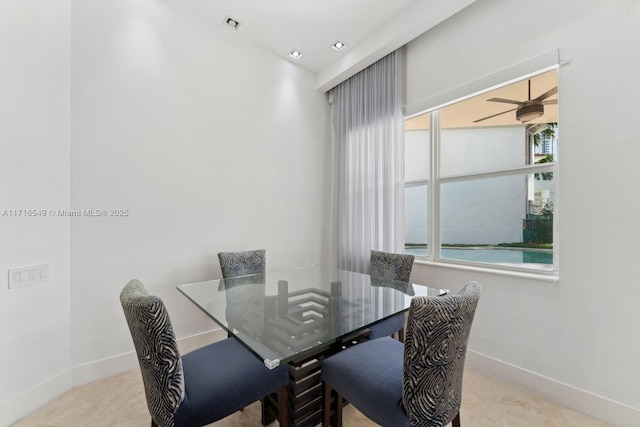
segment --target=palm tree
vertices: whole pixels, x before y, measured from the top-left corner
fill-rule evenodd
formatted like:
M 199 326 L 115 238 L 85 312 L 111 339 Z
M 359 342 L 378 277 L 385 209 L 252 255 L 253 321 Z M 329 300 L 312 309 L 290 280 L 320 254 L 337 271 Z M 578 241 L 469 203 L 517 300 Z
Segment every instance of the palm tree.
M 558 123 L 548 123 L 546 128 L 541 131 L 533 135 L 534 141 L 534 145 L 538 147 L 541 143 L 541 135 L 548 139 L 552 139 L 556 137 L 557 133 Z
M 558 123 L 548 123 L 545 128 L 538 132 L 533 135 L 533 141 L 535 146 L 539 146 L 542 142 L 542 137 L 547 140 L 551 140 L 557 136 Z M 553 180 L 553 172 L 545 172 L 543 173 L 535 173 L 535 179 L 540 180 Z M 546 154 L 545 157 L 535 162 L 536 164 L 549 163 L 554 162 L 554 158 L 553 154 Z

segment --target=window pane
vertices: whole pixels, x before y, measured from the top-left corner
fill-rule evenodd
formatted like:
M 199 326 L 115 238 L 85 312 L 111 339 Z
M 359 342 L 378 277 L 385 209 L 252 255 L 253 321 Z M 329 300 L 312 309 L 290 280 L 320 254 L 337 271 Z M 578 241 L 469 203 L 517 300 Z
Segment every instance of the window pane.
M 405 182 L 425 181 L 429 180 L 430 168 L 430 131 L 429 127 L 430 123 L 430 114 L 427 113 L 406 121 L 405 126 Z
M 519 175 L 444 183 L 441 187 L 441 258 L 550 270 L 553 263 L 553 209 L 554 195 L 552 174 L 523 174 Z
M 428 238 L 428 185 L 426 184 L 407 186 L 405 189 L 405 252 L 418 256 L 428 256 L 428 250 L 427 246 Z
M 441 176 L 445 177 L 473 173 L 511 169 L 533 164 L 536 160 L 535 153 L 539 153 L 541 144 L 548 150 L 552 150 L 551 146 L 555 143 L 555 132 L 558 119 L 557 72 L 554 70 L 453 104 L 442 109 L 440 113 L 441 134 Z
M 473 97 L 460 100 L 438 110 L 408 119 L 405 123 L 405 252 L 440 260 L 549 271 L 553 270 L 553 237 L 554 177 L 558 160 L 558 70 L 552 70 Z M 428 209 L 429 185 L 436 189 L 437 199 L 431 199 L 438 218 L 430 218 Z M 440 228 L 437 236 L 429 235 L 429 222 L 435 221 Z M 546 164 L 542 172 L 532 173 L 528 166 Z M 426 248 L 430 238 L 433 249 Z
M 443 177 L 470 173 L 508 169 L 524 166 L 526 161 L 527 136 L 525 126 L 512 126 L 508 127 L 455 129 L 442 129 L 441 134 L 441 173 Z

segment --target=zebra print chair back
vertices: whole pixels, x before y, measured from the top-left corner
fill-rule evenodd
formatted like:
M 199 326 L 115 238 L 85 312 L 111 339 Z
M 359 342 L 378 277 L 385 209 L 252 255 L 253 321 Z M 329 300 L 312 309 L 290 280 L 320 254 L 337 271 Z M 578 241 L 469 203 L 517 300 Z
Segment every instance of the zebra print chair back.
M 459 425 L 459 412 L 461 401 L 463 369 L 468 340 L 475 312 L 480 295 L 480 284 L 470 281 L 458 294 L 441 297 L 413 297 L 411 304 L 408 319 L 404 352 L 403 395 L 403 404 L 412 426 L 426 425 L 423 420 L 429 420 L 429 425 L 443 426 L 453 421 L 453 425 Z
M 144 286 L 140 281 L 133 279 L 125 286 L 120 295 L 120 299 L 132 337 L 136 351 L 142 375 L 148 408 L 154 422 L 160 426 L 175 426 L 174 414 L 184 398 L 185 388 L 182 363 L 175 336 L 166 307 L 160 298 L 148 294 Z
M 372 277 L 372 286 L 377 278 L 401 281 L 407 283 L 406 289 L 409 290 L 410 286 L 409 282 L 415 256 L 407 254 L 400 254 L 390 253 L 372 250 L 370 260 L 370 274 Z M 397 335 L 399 341 L 404 341 L 404 331 L 405 315 L 402 313 L 372 326 L 369 339 L 374 339 L 395 334 Z
M 370 275 L 374 277 L 409 282 L 413 264 L 415 258 L 413 255 L 405 254 L 397 254 L 371 250 L 370 267 Z
M 264 248 L 259 250 L 241 252 L 222 252 L 218 253 L 219 260 L 223 278 L 229 278 L 248 275 L 261 274 L 265 272 L 266 264 L 266 256 Z

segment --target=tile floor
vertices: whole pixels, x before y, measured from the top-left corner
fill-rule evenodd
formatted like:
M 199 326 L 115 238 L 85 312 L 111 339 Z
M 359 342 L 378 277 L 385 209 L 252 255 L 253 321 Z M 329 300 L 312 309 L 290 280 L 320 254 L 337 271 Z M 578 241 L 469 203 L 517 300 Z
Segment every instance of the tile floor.
M 147 408 L 140 374 L 138 369 L 74 388 L 33 413 L 13 424 L 14 427 L 149 427 L 151 423 Z M 605 427 L 609 425 L 585 415 L 550 402 L 539 396 L 507 383 L 496 380 L 471 369 L 466 369 L 463 386 L 463 402 L 461 412 L 461 424 L 465 427 L 537 427 L 546 426 Z M 260 403 L 255 403 L 244 410 L 210 425 L 216 427 L 247 427 L 260 426 Z M 345 409 L 343 422 L 345 427 L 376 426 L 349 404 Z M 279 425 L 275 421 L 271 427 Z

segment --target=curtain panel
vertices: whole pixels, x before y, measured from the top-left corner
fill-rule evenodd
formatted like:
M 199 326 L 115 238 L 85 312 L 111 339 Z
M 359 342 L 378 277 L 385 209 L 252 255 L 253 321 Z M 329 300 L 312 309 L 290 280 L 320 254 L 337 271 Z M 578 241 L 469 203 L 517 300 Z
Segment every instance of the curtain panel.
M 330 95 L 336 169 L 333 239 L 338 268 L 365 273 L 369 271 L 370 253 L 372 249 L 389 252 L 403 252 L 404 242 L 404 85 L 405 78 L 403 49 L 394 52 L 332 89 Z

